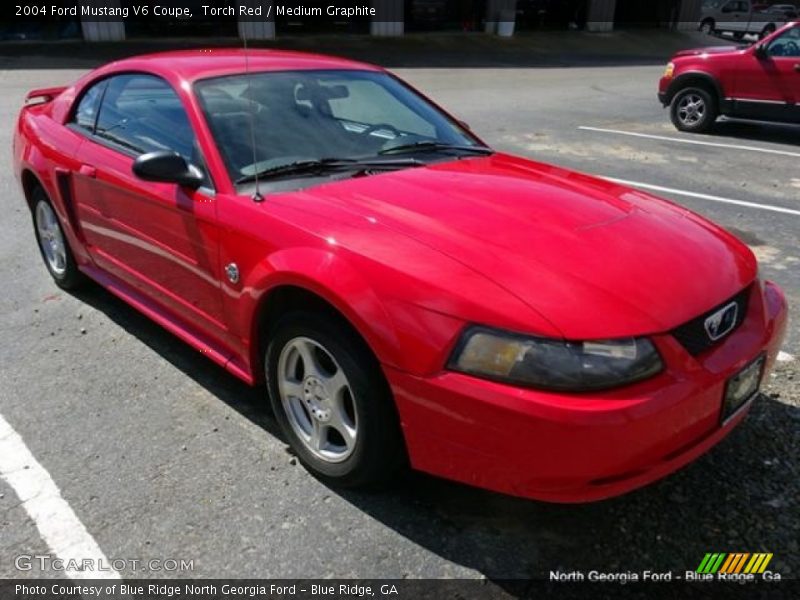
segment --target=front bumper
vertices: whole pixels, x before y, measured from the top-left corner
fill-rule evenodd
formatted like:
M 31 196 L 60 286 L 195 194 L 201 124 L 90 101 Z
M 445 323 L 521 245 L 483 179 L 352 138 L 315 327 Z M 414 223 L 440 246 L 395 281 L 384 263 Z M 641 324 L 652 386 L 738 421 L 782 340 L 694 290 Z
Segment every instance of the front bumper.
M 588 502 L 618 495 L 655 481 L 696 459 L 727 435 L 746 416 L 748 404 L 722 425 L 719 421 L 725 382 L 759 354 L 767 353 L 766 374 L 774 364 L 787 324 L 787 306 L 782 292 L 774 284 L 753 285 L 747 318 L 736 331 L 710 351 L 698 357 L 691 357 L 670 334 L 654 336 L 667 369 L 652 379 L 619 389 L 598 393 L 573 395 L 517 388 L 447 371 L 431 377 L 420 377 L 387 368 L 387 375 L 396 398 L 412 467 L 419 470 L 480 487 L 519 496 L 555 502 Z
M 669 105 L 673 95 L 669 93 L 670 87 L 674 80 L 674 77 L 662 77 L 659 82 L 658 91 L 658 98 L 660 103 L 665 107 Z

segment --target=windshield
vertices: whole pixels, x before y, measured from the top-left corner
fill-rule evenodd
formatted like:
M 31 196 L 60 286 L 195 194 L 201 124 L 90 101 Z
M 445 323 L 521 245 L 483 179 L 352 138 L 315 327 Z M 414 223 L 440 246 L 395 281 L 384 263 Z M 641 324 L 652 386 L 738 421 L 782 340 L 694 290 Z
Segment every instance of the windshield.
M 480 147 L 478 141 L 460 126 L 390 75 L 377 72 L 336 70 L 332 71 L 289 71 L 240 74 L 204 80 L 197 83 L 195 88 L 208 123 L 232 180 L 236 182 L 247 182 L 260 173 L 286 173 L 285 165 L 319 160 L 386 158 L 388 154 L 408 154 L 425 161 L 461 153 L 468 155 L 471 147 Z

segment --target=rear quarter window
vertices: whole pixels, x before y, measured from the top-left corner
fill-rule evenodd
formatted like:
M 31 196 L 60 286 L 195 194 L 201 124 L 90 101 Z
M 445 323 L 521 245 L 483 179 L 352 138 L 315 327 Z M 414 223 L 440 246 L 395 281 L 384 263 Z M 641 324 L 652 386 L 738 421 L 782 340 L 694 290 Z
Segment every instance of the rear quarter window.
M 100 101 L 108 81 L 102 81 L 91 86 L 81 97 L 76 108 L 71 122 L 79 128 L 93 133 Z

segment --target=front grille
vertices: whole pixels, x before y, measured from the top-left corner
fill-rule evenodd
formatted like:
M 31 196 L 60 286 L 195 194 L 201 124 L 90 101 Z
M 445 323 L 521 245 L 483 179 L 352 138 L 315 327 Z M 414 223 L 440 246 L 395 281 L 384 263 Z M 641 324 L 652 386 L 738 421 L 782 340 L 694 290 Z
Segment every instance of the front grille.
M 722 341 L 740 326 L 746 317 L 751 288 L 748 287 L 733 297 L 698 317 L 674 329 L 671 333 L 678 341 L 692 356 L 696 356 L 708 350 Z M 737 313 L 735 322 L 731 330 L 720 339 L 712 340 L 705 328 L 705 320 L 731 302 L 737 302 Z

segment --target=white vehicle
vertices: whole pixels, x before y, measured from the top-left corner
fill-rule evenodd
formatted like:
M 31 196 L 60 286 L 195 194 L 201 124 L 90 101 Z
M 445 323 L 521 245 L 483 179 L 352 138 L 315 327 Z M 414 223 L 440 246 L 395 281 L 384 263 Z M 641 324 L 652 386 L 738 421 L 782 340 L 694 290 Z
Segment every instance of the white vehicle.
M 765 12 L 774 13 L 781 13 L 789 19 L 797 19 L 798 15 L 798 9 L 796 5 L 792 4 L 775 4 L 766 9 L 765 8 Z
M 746 34 L 756 34 L 763 38 L 771 34 L 786 23 L 788 19 L 784 12 L 755 10 L 750 0 L 730 0 L 726 2 L 712 3 L 706 4 L 700 23 L 700 30 L 708 34 L 731 33 L 736 39 L 740 39 Z

